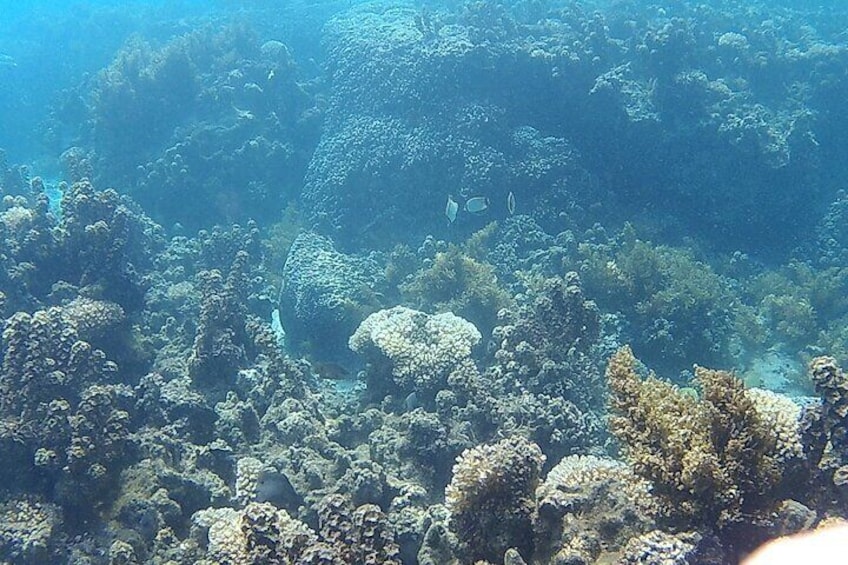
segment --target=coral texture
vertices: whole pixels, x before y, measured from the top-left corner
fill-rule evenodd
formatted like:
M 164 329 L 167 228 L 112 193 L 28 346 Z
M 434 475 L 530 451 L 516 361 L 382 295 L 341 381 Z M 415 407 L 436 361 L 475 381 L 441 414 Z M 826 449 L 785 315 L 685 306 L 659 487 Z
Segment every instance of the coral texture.
M 212 561 L 240 565 L 271 563 L 314 565 L 322 564 L 335 565 L 358 563 L 365 565 L 399 565 L 398 549 L 393 532 L 382 511 L 372 505 L 365 505 L 355 508 L 342 495 L 332 495 L 323 499 L 318 509 L 319 529 L 317 533 L 302 522 L 291 517 L 284 511 L 269 504 L 251 502 L 241 512 L 230 508 L 210 508 L 197 512 L 193 519 L 196 528 L 205 531 L 208 542 L 207 555 Z
M 288 252 L 282 274 L 282 286 L 279 299 L 279 309 L 282 322 L 291 345 L 310 344 L 315 354 L 322 358 L 338 357 L 347 344 L 347 339 L 367 314 L 374 310 L 378 301 L 375 289 L 380 287 L 382 275 L 376 264 L 368 259 L 342 253 L 336 250 L 331 240 L 312 232 L 304 232 L 297 236 Z
M 469 364 L 473 364 L 471 357 L 472 348 L 480 342 L 482 336 L 473 324 L 451 313 L 431 315 L 404 307 L 399 306 L 372 314 L 365 319 L 349 339 L 351 349 L 368 357 L 382 365 L 388 364 L 395 384 L 407 393 L 414 391 L 433 391 L 446 383 L 451 374 L 459 371 Z
M 449 525 L 459 542 L 458 554 L 467 562 L 482 560 L 500 563 L 507 549 L 516 548 L 523 555 L 530 556 L 533 550 L 532 535 L 532 517 L 534 510 L 534 494 L 540 480 L 541 469 L 545 459 L 538 446 L 519 437 L 506 439 L 491 445 L 484 445 L 467 450 L 458 457 L 453 472 L 453 477 L 445 492 L 445 504 L 450 514 Z
M 766 510 L 773 503 L 782 470 L 774 432 L 756 410 L 754 402 L 747 396 L 741 382 L 729 373 L 696 367 L 696 378 L 702 394 L 700 400 L 651 375 L 644 381 L 637 372 L 635 359 L 630 349 L 626 347 L 619 350 L 610 360 L 607 373 L 610 388 L 611 430 L 623 445 L 628 459 L 637 473 L 650 481 L 655 495 L 662 502 L 660 512 L 679 524 L 698 524 L 714 527 L 723 527 L 743 520 L 745 516 Z
M 534 516 L 535 557 L 543 562 L 569 561 L 592 563 L 604 552 L 611 554 L 619 550 L 633 537 L 650 531 L 654 526 L 656 503 L 651 495 L 650 483 L 637 475 L 625 464 L 614 459 L 591 456 L 567 456 L 554 466 L 536 491 L 536 512 Z
M 832 454 L 840 468 L 834 473 L 833 480 L 848 484 L 843 477 L 848 475 L 848 429 L 848 379 L 833 357 L 816 357 L 810 363 L 810 374 L 817 391 L 822 396 L 822 414 L 824 430 L 829 440 L 832 450 Z

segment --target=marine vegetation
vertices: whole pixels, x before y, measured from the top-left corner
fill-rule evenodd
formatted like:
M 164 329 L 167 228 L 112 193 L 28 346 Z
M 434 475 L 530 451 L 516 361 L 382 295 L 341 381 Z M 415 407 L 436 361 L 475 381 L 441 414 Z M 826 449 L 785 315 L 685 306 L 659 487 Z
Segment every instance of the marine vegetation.
M 735 339 L 739 339 L 734 329 L 740 297 L 732 282 L 718 273 L 709 264 L 698 260 L 686 249 L 654 244 L 637 238 L 631 228 L 624 228 L 621 243 L 581 244 L 578 253 L 581 264 L 581 275 L 588 291 L 605 309 L 622 312 L 629 325 L 628 333 L 632 338 L 634 347 L 651 364 L 671 373 L 688 368 L 694 358 L 708 363 L 727 364 L 731 359 Z
M 498 311 L 511 305 L 511 296 L 499 285 L 493 266 L 484 261 L 474 258 L 457 245 L 449 244 L 447 249 L 439 251 L 406 281 L 399 285 L 400 294 L 403 301 L 417 308 L 435 312 L 453 312 L 473 322 L 481 331 L 488 334 L 497 322 Z
M 823 402 L 802 407 L 785 397 L 760 389 L 747 389 L 732 373 L 695 367 L 695 391 L 685 391 L 651 374 L 644 378 L 640 377 L 638 363 L 629 347 L 622 347 L 611 357 L 606 374 L 610 388 L 610 430 L 621 444 L 624 455 L 636 474 L 648 480 L 657 505 L 657 522 L 674 531 L 693 529 L 714 534 L 730 554 L 743 553 L 771 535 L 784 522 L 793 520 L 785 513 L 807 513 L 807 520 L 815 519 L 815 513 L 803 504 L 814 505 L 840 487 L 841 468 L 832 468 L 843 463 L 840 412 L 846 380 L 831 358 L 818 358 L 811 364 L 811 375 Z M 823 446 L 828 440 L 834 455 L 824 456 Z M 832 511 L 844 505 L 844 498 Z

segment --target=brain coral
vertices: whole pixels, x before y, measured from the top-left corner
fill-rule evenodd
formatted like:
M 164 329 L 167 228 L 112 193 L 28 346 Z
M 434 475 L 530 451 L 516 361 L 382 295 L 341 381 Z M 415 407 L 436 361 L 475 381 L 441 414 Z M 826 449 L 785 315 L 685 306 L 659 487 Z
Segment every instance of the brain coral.
M 391 366 L 391 372 L 394 382 L 405 390 L 431 389 L 434 384 L 440 384 L 454 371 L 469 363 L 472 349 L 483 337 L 473 324 L 451 313 L 432 315 L 404 307 L 398 306 L 376 312 L 365 319 L 349 340 L 350 349 L 379 361 L 388 362 Z

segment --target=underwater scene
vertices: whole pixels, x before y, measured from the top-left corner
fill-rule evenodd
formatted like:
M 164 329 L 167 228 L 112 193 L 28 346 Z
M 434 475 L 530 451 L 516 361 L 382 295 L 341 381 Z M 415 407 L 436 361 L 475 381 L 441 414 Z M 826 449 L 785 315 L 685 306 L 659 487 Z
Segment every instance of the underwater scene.
M 494 0 L 0 1 L 0 564 L 645 565 L 843 563 L 848 550 L 848 250 L 848 4 L 783 0 Z

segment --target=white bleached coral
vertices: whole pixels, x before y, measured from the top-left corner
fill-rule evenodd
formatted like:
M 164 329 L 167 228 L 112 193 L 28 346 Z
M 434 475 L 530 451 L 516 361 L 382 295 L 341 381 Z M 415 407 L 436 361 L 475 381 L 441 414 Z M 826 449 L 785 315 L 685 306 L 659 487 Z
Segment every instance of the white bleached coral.
M 379 311 L 367 317 L 348 341 L 352 351 L 368 355 L 376 353 L 389 361 L 395 382 L 402 387 L 420 388 L 445 379 L 453 371 L 469 362 L 472 349 L 483 337 L 472 323 L 451 313 L 431 315 L 404 307 L 399 306 Z
M 779 459 L 784 465 L 790 460 L 799 460 L 804 458 L 804 448 L 800 433 L 799 423 L 801 415 L 801 407 L 788 397 L 765 389 L 753 388 L 745 390 L 745 394 L 753 403 L 756 410 L 760 417 L 772 432 L 776 440 L 774 449 Z

